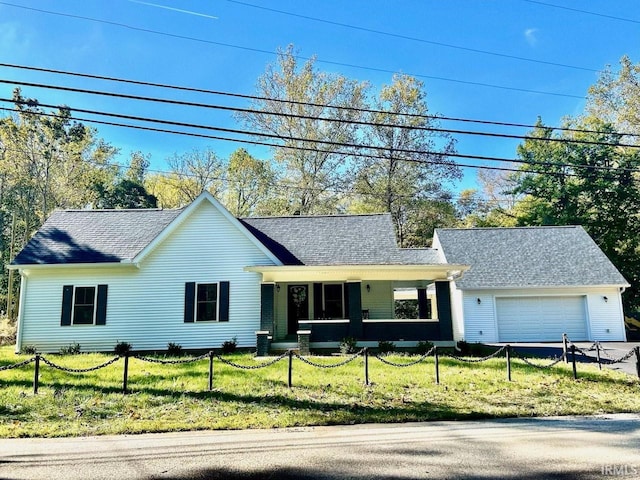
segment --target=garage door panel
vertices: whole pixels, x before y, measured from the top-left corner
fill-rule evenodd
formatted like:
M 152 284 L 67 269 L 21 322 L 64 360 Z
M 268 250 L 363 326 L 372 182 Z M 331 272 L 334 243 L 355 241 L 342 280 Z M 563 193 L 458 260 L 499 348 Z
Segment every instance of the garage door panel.
M 587 339 L 585 300 L 583 296 L 558 297 L 510 297 L 496 298 L 496 309 L 499 340 L 503 342 L 550 341 L 560 341 L 564 332 L 573 340 L 583 340 Z

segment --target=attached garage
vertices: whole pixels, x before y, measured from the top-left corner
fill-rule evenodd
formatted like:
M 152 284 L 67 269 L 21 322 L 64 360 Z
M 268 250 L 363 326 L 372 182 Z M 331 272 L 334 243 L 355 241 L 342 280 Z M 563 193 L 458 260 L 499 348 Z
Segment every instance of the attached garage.
M 503 342 L 520 342 L 561 341 L 563 332 L 567 334 L 572 341 L 585 340 L 589 338 L 587 326 L 586 301 L 586 296 L 530 296 L 525 297 L 496 297 L 496 312 L 498 332 L 498 341 Z

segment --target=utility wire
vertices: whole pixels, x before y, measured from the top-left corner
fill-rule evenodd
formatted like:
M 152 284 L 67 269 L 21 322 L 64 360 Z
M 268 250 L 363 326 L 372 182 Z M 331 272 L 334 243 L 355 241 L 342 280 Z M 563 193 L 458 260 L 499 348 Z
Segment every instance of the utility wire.
M 598 70 L 591 68 L 530 58 L 468 47 L 440 42 L 412 36 L 373 29 L 357 25 L 350 24 L 309 16 L 267 7 L 236 0 L 226 0 L 227 2 L 265 11 L 268 11 L 296 18 L 300 18 L 317 22 L 365 32 L 427 44 L 474 53 L 476 53 L 521 61 L 579 70 L 593 72 L 598 72 Z
M 217 95 L 260 101 L 334 109 L 342 111 L 354 111 L 364 113 L 392 115 L 410 118 L 419 118 L 467 123 L 534 129 L 540 127 L 539 125 L 465 118 L 436 115 L 405 113 L 395 113 L 382 110 L 335 105 L 265 97 L 191 87 L 173 85 L 107 76 L 59 70 L 39 67 L 0 63 L 0 67 L 26 70 L 107 81 L 176 90 Z M 552 126 L 542 126 L 546 129 L 579 133 L 608 134 L 623 136 L 633 136 L 640 137 L 640 134 L 625 132 L 609 132 L 594 130 Z
M 3 79 L 0 79 L 0 84 L 7 84 L 87 94 L 142 101 L 219 110 L 243 113 L 319 121 L 332 122 L 386 128 L 395 128 L 446 134 L 454 134 L 541 141 L 546 142 L 580 144 L 617 147 L 640 148 L 640 145 L 624 144 L 617 142 L 606 142 L 593 140 L 560 138 L 556 137 L 540 137 L 529 135 L 522 135 L 439 128 L 439 127 L 399 124 L 340 118 L 307 115 L 227 106 L 154 97 L 143 96 L 54 85 Z M 395 116 L 394 112 L 380 112 L 386 116 Z
M 312 140 L 294 137 L 286 137 L 270 134 L 200 125 L 103 112 L 81 109 L 73 109 L 69 110 L 97 115 L 101 115 L 132 120 L 158 123 L 166 125 L 195 128 L 262 137 L 299 142 L 306 144 L 318 144 L 358 149 L 356 151 L 324 150 L 314 147 L 306 147 L 298 145 L 285 145 L 241 139 L 200 134 L 189 132 L 181 132 L 142 126 L 76 118 L 76 120 L 115 126 L 134 128 L 165 133 L 175 133 L 183 135 L 264 146 L 347 156 L 361 157 L 374 159 L 389 160 L 389 157 L 367 153 L 358 153 L 359 149 L 370 149 L 383 152 L 388 149 L 384 147 L 320 140 Z M 617 173 L 621 172 L 640 173 L 639 169 L 593 165 L 576 165 L 551 162 L 542 162 L 455 153 L 448 153 L 406 149 L 394 149 L 395 152 L 424 156 L 433 156 L 443 158 L 439 160 L 427 160 L 423 158 L 400 157 L 393 160 L 408 162 L 445 166 L 455 166 L 465 168 L 473 168 L 526 173 L 542 173 L 537 171 L 481 165 L 463 164 L 456 162 L 448 162 L 442 159 L 449 157 L 488 161 L 514 163 L 547 167 L 557 167 L 570 169 L 579 168 Z M 549 175 L 578 176 L 569 172 L 544 172 Z M 17 103 L 29 105 L 28 101 L 17 102 L 13 100 L 0 98 L 0 102 L 11 103 Z M 34 115 L 43 115 L 60 118 L 60 115 L 25 111 Z M 38 104 L 50 108 L 56 108 L 55 106 L 44 104 Z
M 95 22 L 147 33 L 185 40 L 254 52 L 266 54 L 273 56 L 274 52 L 258 48 L 242 46 L 199 38 L 132 26 L 127 24 L 78 15 L 51 11 L 0 1 L 1 6 L 2 5 L 53 15 Z M 578 99 L 584 100 L 584 96 L 544 91 L 499 85 L 455 79 L 444 77 L 413 73 L 409 73 L 409 75 L 420 78 L 443 81 L 476 86 L 527 93 Z M 394 70 L 326 60 L 317 59 L 314 57 L 309 57 L 294 55 L 296 59 L 307 61 L 311 60 L 315 60 L 321 63 L 344 67 L 353 68 L 384 73 L 396 74 L 398 72 Z
M 534 4 L 570 11 L 600 17 L 606 18 L 614 20 L 637 24 L 640 24 L 640 21 L 632 19 L 615 16 L 611 15 L 588 11 L 580 9 L 564 6 L 549 3 L 540 1 L 532 0 L 523 0 L 523 1 Z

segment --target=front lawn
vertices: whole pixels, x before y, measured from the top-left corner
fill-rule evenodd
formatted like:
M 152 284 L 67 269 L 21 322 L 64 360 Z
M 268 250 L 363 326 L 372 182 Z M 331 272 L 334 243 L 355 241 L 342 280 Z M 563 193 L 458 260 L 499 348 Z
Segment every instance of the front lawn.
M 512 382 L 506 382 L 505 358 L 496 358 L 480 364 L 463 364 L 456 360 L 440 358 L 440 385 L 435 385 L 433 358 L 414 366 L 403 368 L 387 366 L 374 357 L 369 360 L 371 386 L 364 385 L 364 360 L 360 357 L 345 366 L 332 369 L 312 367 L 294 358 L 291 390 L 287 385 L 287 358 L 262 370 L 242 370 L 214 361 L 214 391 L 208 392 L 208 359 L 185 365 L 158 365 L 131 358 L 129 366 L 129 394 L 122 395 L 123 360 L 95 372 L 79 374 L 61 372 L 41 363 L 39 394 L 33 395 L 34 364 L 12 370 L 0 371 L 0 437 L 65 436 L 175 431 L 180 430 L 265 428 L 379 422 L 398 422 L 523 416 L 576 415 L 622 412 L 640 412 L 640 383 L 632 377 L 587 365 L 578 365 L 580 379 L 573 380 L 570 366 L 562 365 L 543 371 L 527 366 L 519 360 L 512 360 Z M 97 354 L 63 356 L 47 354 L 47 358 L 64 367 L 84 368 L 103 363 L 112 356 Z M 27 359 L 29 355 L 14 355 L 11 347 L 0 347 L 0 367 Z M 224 357 L 251 367 L 265 361 L 246 354 L 236 354 Z M 343 357 L 314 357 L 315 362 L 329 364 L 339 362 Z M 398 363 L 410 361 L 410 357 L 394 356 L 389 358 Z

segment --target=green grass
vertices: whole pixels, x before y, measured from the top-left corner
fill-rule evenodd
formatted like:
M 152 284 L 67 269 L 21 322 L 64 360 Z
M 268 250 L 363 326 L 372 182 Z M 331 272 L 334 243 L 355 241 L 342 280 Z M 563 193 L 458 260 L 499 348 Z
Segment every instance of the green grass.
M 465 364 L 449 359 L 440 359 L 441 384 L 435 386 L 433 358 L 415 366 L 400 368 L 385 365 L 375 358 L 370 358 L 370 386 L 364 386 L 364 362 L 361 357 L 346 366 L 333 369 L 313 368 L 294 358 L 292 390 L 287 387 L 287 358 L 270 367 L 257 370 L 240 370 L 215 361 L 214 390 L 208 393 L 208 360 L 186 365 L 156 365 L 131 358 L 129 368 L 129 395 L 122 395 L 123 360 L 93 373 L 75 374 L 60 372 L 41 363 L 39 394 L 33 395 L 33 365 L 0 372 L 0 437 L 71 436 L 214 429 L 276 428 L 296 426 L 510 417 L 521 416 L 576 415 L 621 412 L 640 412 L 640 383 L 630 376 L 579 364 L 579 380 L 573 380 L 570 366 L 561 365 L 542 372 L 514 359 L 512 369 L 512 382 L 506 382 L 505 360 L 501 358 L 478 364 Z M 83 354 L 72 356 L 46 355 L 55 363 L 72 368 L 84 368 L 102 363 L 111 357 L 99 354 Z M 0 366 L 15 363 L 30 357 L 13 354 L 11 347 L 1 347 Z M 235 354 L 226 358 L 248 366 L 264 361 L 245 354 Z M 341 357 L 317 358 L 316 362 L 328 364 L 340 361 Z M 397 362 L 409 361 L 405 356 L 388 357 Z

